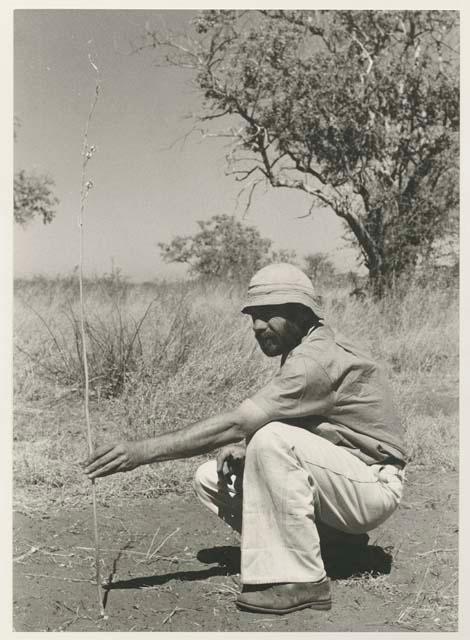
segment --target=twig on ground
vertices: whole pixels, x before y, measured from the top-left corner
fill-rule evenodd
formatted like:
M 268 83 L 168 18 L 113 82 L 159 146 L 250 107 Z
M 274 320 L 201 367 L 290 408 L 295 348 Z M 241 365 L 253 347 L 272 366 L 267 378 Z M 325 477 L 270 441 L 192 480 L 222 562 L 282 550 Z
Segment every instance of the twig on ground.
M 151 555 L 150 557 L 151 557 L 160 551 L 160 550 L 163 546 L 168 540 L 171 537 L 179 531 L 180 529 L 178 526 L 176 529 L 166 536 L 160 544 L 154 551 Z
M 158 534 L 160 530 L 160 527 L 158 527 L 153 536 L 150 544 L 146 554 L 146 558 L 148 559 L 150 555 L 150 553 L 156 537 Z
M 402 538 L 397 546 L 395 551 L 393 555 L 393 562 L 395 562 L 398 555 L 402 547 L 403 543 L 403 538 Z
M 78 605 L 75 612 L 75 616 L 72 618 L 66 621 L 60 625 L 57 631 L 63 631 L 67 628 L 71 626 L 73 624 L 78 620 L 80 616 L 79 615 L 80 605 Z M 68 611 L 73 611 L 64 603 L 62 603 Z
M 52 552 L 45 549 L 40 549 L 39 552 L 45 555 L 56 557 L 61 557 L 68 558 L 73 557 L 76 555 L 73 553 L 65 553 L 67 554 L 62 553 Z
M 178 607 L 175 607 L 170 613 L 162 622 L 163 625 L 170 621 L 173 616 L 179 609 Z
M 19 556 L 13 558 L 14 563 L 15 562 L 19 562 L 35 553 L 39 550 L 39 548 L 33 546 L 26 552 Z
M 155 533 L 145 556 L 143 559 L 138 561 L 140 563 L 148 562 L 156 558 L 161 559 L 162 557 L 157 555 L 160 550 L 167 541 L 181 529 L 178 527 L 164 538 L 160 544 L 152 551 L 152 547 L 154 543 L 156 537 L 160 530 L 160 526 Z
M 454 552 L 452 553 L 458 552 L 458 549 L 454 548 L 442 549 L 444 548 L 440 549 L 433 549 L 425 552 L 419 553 L 417 555 L 418 557 L 422 557 L 435 553 L 449 553 Z
M 176 606 L 174 608 L 162 622 L 162 625 L 166 624 L 167 622 L 171 621 L 172 618 L 176 613 L 184 611 L 196 611 L 201 609 L 185 608 L 183 608 Z
M 89 583 L 94 584 L 94 580 L 90 579 L 74 578 L 68 578 L 60 576 L 49 575 L 43 574 L 38 574 L 26 573 L 25 576 L 28 577 L 32 577 L 49 579 L 53 579 L 65 581 L 70 582 L 85 582 Z
M 121 552 L 123 553 L 139 555 L 146 555 L 146 553 L 132 550 L 123 550 L 117 549 L 108 548 L 104 549 L 101 549 L 102 552 L 117 553 Z M 75 549 L 89 551 L 94 551 L 94 547 L 76 546 Z
M 285 621 L 282 617 L 274 616 L 271 618 L 260 619 L 252 620 L 247 620 L 248 624 L 271 623 L 272 622 L 281 622 Z
M 203 595 L 208 596 L 216 594 L 223 595 L 233 595 L 238 596 L 238 590 L 228 585 L 220 584 L 212 585 L 212 588 Z
M 147 553 L 134 550 L 106 548 L 101 550 L 102 552 L 107 553 L 120 553 L 124 554 L 142 556 L 146 557 L 142 560 L 137 561 L 139 562 L 144 562 L 147 557 Z M 185 562 L 188 560 L 174 556 L 165 556 L 159 555 L 157 556 L 153 556 L 153 559 L 164 560 L 171 562 Z M 94 551 L 93 547 L 76 546 L 75 549 L 87 551 Z
M 83 603 L 80 603 L 75 610 L 70 607 L 64 602 L 56 601 L 57 604 L 66 608 L 70 612 L 76 614 L 72 619 L 67 620 L 63 623 L 56 629 L 51 630 L 54 631 L 63 631 L 69 627 L 73 624 L 78 620 L 90 620 L 93 622 L 97 622 L 97 620 L 87 615 L 82 614 L 82 615 L 79 614 L 80 606 L 83 607 Z

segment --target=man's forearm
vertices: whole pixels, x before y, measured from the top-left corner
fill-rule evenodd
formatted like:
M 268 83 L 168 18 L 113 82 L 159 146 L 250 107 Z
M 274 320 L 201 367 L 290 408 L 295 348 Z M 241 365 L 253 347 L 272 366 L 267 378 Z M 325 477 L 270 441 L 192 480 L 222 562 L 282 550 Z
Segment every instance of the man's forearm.
M 235 410 L 209 418 L 182 429 L 161 435 L 151 439 L 135 441 L 122 441 L 103 445 L 94 450 L 87 460 L 83 464 L 84 471 L 91 480 L 118 472 L 130 471 L 141 465 L 168 460 L 190 457 L 205 453 L 228 444 L 237 442 L 252 434 L 267 422 L 267 418 L 263 412 L 257 410 L 246 400 Z
M 235 412 L 230 412 L 211 417 L 196 423 L 188 427 L 172 432 L 166 433 L 151 439 L 141 441 L 143 449 L 144 464 L 188 457 L 199 455 L 228 444 L 239 441 L 245 437 L 243 426 L 237 418 Z

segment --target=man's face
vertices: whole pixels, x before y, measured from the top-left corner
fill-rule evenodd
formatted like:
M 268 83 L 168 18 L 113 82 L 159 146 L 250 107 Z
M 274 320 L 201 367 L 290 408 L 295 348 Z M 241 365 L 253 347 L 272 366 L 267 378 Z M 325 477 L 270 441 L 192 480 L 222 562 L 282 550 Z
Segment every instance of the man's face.
M 300 319 L 298 313 L 290 305 L 253 306 L 249 311 L 252 319 L 255 337 L 263 353 L 269 357 L 278 356 L 288 352 L 300 343 L 303 333 Z

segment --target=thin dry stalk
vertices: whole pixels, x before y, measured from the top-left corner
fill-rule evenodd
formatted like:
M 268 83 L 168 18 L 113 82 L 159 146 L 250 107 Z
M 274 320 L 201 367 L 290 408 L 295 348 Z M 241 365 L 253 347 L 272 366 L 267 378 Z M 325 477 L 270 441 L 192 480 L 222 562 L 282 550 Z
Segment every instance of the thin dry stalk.
M 171 537 L 177 533 L 180 529 L 178 526 L 176 529 L 167 535 L 157 547 L 150 555 L 150 559 L 154 556 L 161 550 L 163 546 L 169 539 Z
M 86 166 L 94 151 L 94 147 L 88 147 L 88 130 L 97 102 L 99 94 L 99 83 L 95 88 L 95 95 L 87 119 L 83 139 L 81 189 L 79 222 L 80 236 L 79 288 L 80 294 L 80 320 L 83 364 L 85 381 L 84 390 L 85 414 L 89 455 L 93 453 L 93 443 L 89 412 L 89 379 L 85 329 L 84 299 L 83 288 L 84 237 L 84 228 L 83 217 L 86 199 L 90 190 L 93 186 L 91 182 L 86 180 Z M 96 492 L 95 487 L 95 479 L 91 480 L 95 547 L 95 564 L 97 593 L 100 615 L 105 618 L 101 588 L 100 565 L 99 539 Z
M 137 561 L 141 563 L 149 562 L 157 558 L 162 560 L 162 557 L 157 555 L 167 541 L 181 529 L 178 527 L 173 531 L 168 534 L 156 548 L 152 550 L 153 545 L 158 534 L 160 530 L 160 527 L 158 527 L 153 537 L 144 559 Z
M 80 605 L 78 605 L 75 611 L 74 611 L 64 603 L 62 603 L 58 602 L 59 606 L 63 605 L 67 610 L 72 612 L 75 614 L 73 618 L 67 620 L 62 623 L 57 630 L 58 631 L 63 631 L 67 628 L 69 627 L 77 621 L 80 617 L 79 613 L 80 607 Z
M 26 558 L 37 552 L 40 548 L 32 546 L 28 551 L 24 553 L 19 556 L 14 557 L 13 560 L 15 562 L 20 562 Z
M 167 622 L 171 621 L 172 618 L 176 613 L 186 611 L 191 611 L 198 610 L 200 609 L 195 609 L 183 608 L 176 606 L 175 606 L 173 610 L 170 612 L 168 616 L 166 616 L 162 622 L 162 625 L 166 624 Z
M 418 552 L 417 557 L 423 557 L 431 554 L 438 553 L 455 553 L 459 550 L 455 548 L 445 548 L 447 549 L 441 548 L 437 548 L 439 549 L 433 549 L 425 552 L 419 553 Z
M 223 584 L 217 584 L 203 595 L 207 597 L 214 595 L 233 595 L 238 596 L 238 590 L 231 586 Z
M 60 576 L 48 575 L 44 574 L 26 573 L 25 576 L 30 577 L 59 580 L 69 582 L 80 582 L 93 583 L 92 579 L 72 578 L 68 578 Z
M 150 544 L 146 554 L 146 560 L 148 560 L 150 556 L 153 545 L 156 538 L 160 530 L 160 527 L 158 527 L 153 536 Z
M 132 550 L 126 550 L 110 548 L 101 549 L 101 551 L 108 553 L 121 553 L 125 554 L 146 556 L 147 554 L 146 553 Z M 76 546 L 75 549 L 89 551 L 94 551 L 94 547 Z

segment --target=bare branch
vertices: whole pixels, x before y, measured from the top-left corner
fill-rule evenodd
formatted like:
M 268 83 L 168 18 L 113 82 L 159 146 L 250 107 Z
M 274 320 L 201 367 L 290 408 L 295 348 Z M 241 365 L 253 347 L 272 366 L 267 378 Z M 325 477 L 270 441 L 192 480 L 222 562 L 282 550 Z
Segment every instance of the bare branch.
M 368 67 L 366 71 L 367 76 L 370 72 L 374 63 L 373 59 L 371 55 L 363 43 L 353 34 L 352 37 L 353 41 L 357 43 L 360 47 L 364 54 L 365 54 L 369 61 L 368 63 Z
M 254 193 L 254 192 L 258 185 L 265 181 L 263 180 L 265 179 L 260 179 L 253 181 L 249 189 L 249 192 L 246 205 L 244 210 L 244 214 L 242 215 L 246 216 L 251 206 L 252 200 Z
M 198 118 L 202 121 L 208 121 L 220 118 L 231 113 L 232 112 L 230 108 L 229 108 L 224 111 L 218 113 L 203 115 L 205 116 L 201 116 Z

